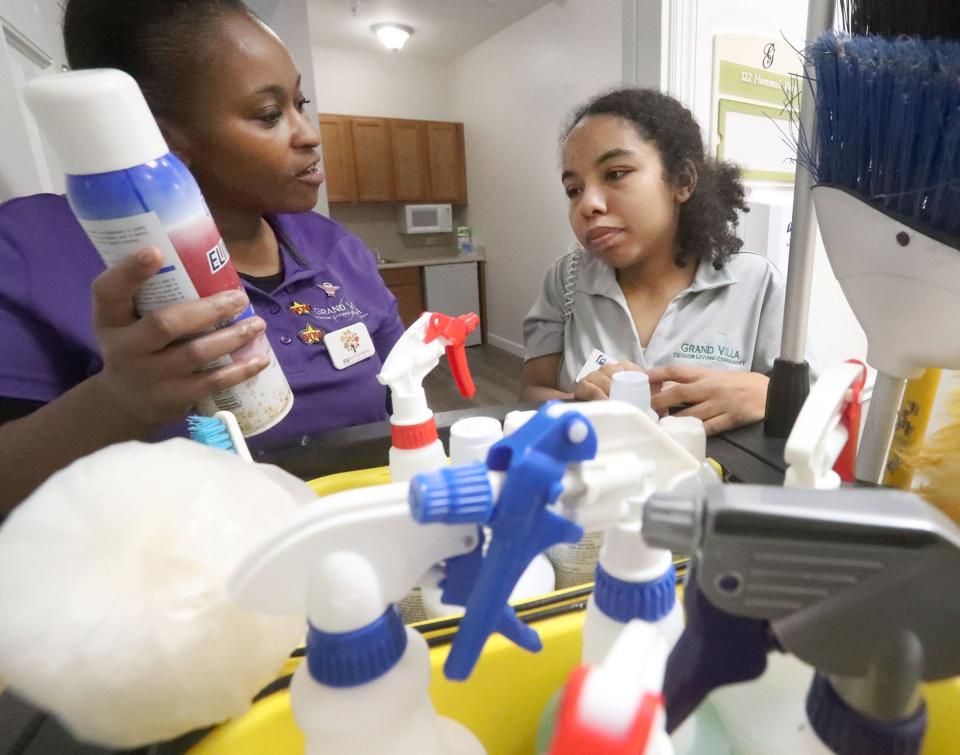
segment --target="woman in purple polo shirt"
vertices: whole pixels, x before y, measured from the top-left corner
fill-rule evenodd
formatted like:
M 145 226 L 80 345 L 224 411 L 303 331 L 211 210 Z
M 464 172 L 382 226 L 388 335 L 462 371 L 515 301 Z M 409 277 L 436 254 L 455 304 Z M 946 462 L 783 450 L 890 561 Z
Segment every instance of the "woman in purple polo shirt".
M 194 369 L 245 344 L 265 329 L 296 396 L 293 409 L 281 424 L 250 440 L 263 448 L 295 442 L 304 434 L 386 419 L 386 391 L 376 380 L 382 361 L 403 331 L 394 299 L 381 280 L 374 258 L 359 239 L 313 211 L 321 181 L 318 130 L 305 113 L 299 74 L 282 42 L 237 0 L 67 0 L 64 21 L 64 45 L 72 68 L 110 67 L 125 70 L 138 81 L 172 150 L 187 164 L 198 181 L 245 284 L 247 296 L 234 292 L 178 304 L 139 320 L 131 297 L 162 263 L 156 250 L 146 250 L 106 270 L 62 197 L 48 194 L 13 199 L 0 207 L 0 399 L 0 514 L 13 506 L 53 472 L 81 456 L 117 441 L 158 436 L 183 419 L 198 399 L 248 379 L 266 365 L 252 359 L 202 374 Z M 376 356 L 337 370 L 317 333 L 329 332 L 363 321 L 376 347 Z M 208 328 L 245 308 L 248 296 L 259 316 L 180 344 L 180 339 Z

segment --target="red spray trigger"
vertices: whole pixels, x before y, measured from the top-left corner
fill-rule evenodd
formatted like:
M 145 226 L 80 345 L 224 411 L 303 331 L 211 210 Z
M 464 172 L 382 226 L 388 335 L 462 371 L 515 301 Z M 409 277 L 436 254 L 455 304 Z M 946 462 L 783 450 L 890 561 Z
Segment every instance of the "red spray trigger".
M 860 375 L 850 386 L 850 399 L 842 409 L 840 421 L 842 425 L 847 430 L 848 438 L 834 465 L 834 470 L 840 477 L 843 482 L 855 482 L 855 471 L 861 413 L 861 393 L 867 377 L 867 367 L 862 361 L 851 359 L 846 362 L 860 365 L 862 369 Z
M 446 352 L 453 377 L 462 396 L 469 398 L 475 394 L 476 389 L 469 370 L 465 352 L 465 339 L 479 324 L 479 317 L 474 313 L 469 313 L 454 317 L 434 312 L 431 316 L 423 342 L 428 343 L 439 336 L 444 338 L 450 343 L 446 347 Z

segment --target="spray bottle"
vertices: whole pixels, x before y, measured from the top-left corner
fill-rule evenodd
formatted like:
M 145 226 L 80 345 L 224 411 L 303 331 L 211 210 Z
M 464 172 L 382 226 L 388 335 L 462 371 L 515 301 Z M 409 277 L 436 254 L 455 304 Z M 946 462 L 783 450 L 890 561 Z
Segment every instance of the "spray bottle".
M 586 532 L 579 542 L 572 544 L 559 544 L 551 548 L 547 554 L 557 574 L 557 587 L 566 588 L 576 586 L 595 580 L 596 569 L 607 534 L 603 529 L 596 531 Z M 610 395 L 610 399 L 627 403 L 637 408 L 654 422 L 659 418 L 651 406 L 649 379 L 646 373 L 639 371 L 622 371 L 613 374 Z M 595 350 L 578 379 L 585 374 L 589 366 L 614 361 L 601 352 Z M 598 662 L 609 646 L 607 644 L 592 661 Z
M 622 474 L 624 469 L 631 469 L 633 479 L 629 485 L 606 490 L 603 505 L 594 495 L 565 510 L 566 514 L 585 526 L 584 540 L 596 532 L 605 537 L 595 569 L 594 590 L 588 601 L 583 629 L 583 664 L 600 664 L 630 620 L 640 619 L 662 637 L 669 652 L 683 630 L 682 608 L 676 600 L 676 577 L 671 552 L 647 547 L 641 536 L 640 521 L 644 501 L 655 490 L 673 490 L 680 486 L 699 486 L 700 461 L 667 431 L 671 427 L 678 432 L 680 439 L 689 445 L 689 422 L 663 426 L 649 410 L 649 396 L 644 407 L 614 399 L 584 405 L 585 413 L 597 427 L 601 455 L 619 454 L 628 449 L 631 456 L 620 456 L 621 466 L 599 470 L 602 476 Z M 551 740 L 557 700 L 553 699 L 544 711 L 538 739 L 541 744 Z M 581 472 L 580 490 L 598 489 L 597 478 L 588 472 Z M 570 487 L 566 495 L 573 495 L 576 488 Z
M 664 685 L 668 730 L 674 729 L 715 687 L 757 678 L 765 670 L 768 651 L 775 648 L 791 653 L 816 670 L 805 703 L 808 725 L 799 731 L 782 731 L 780 718 L 764 719 L 765 710 L 754 714 L 754 736 L 764 742 L 766 752 L 908 755 L 919 753 L 927 720 L 920 684 L 960 674 L 960 650 L 951 637 L 960 615 L 960 529 L 939 511 L 911 493 L 887 489 L 818 490 L 738 485 L 710 487 L 703 495 L 654 494 L 648 501 L 643 516 L 644 537 L 651 546 L 689 549 L 695 559 L 684 594 L 688 626 L 668 662 Z
M 674 750 L 665 729 L 664 701 L 661 692 L 669 649 L 666 638 L 651 625 L 635 619 L 625 627 L 603 660 L 596 664 L 584 664 L 573 671 L 564 688 L 557 720 L 557 726 L 547 755 L 673 755 Z
M 440 313 L 424 312 L 405 332 L 391 350 L 378 377 L 379 381 L 390 388 L 393 411 L 390 419 L 392 441 L 388 459 L 391 480 L 395 482 L 408 481 L 416 474 L 435 470 L 447 465 L 447 455 L 439 439 L 433 413 L 428 406 L 422 383 L 427 374 L 436 367 L 442 354 L 446 352 L 455 381 L 462 395 L 468 399 L 476 392 L 465 356 L 465 338 L 479 323 L 478 317 L 471 313 L 454 318 Z M 404 620 L 409 623 L 426 620 L 429 616 L 424 600 L 425 589 L 435 599 L 438 569 L 433 569 L 401 600 L 400 607 Z M 431 602 L 431 608 L 443 612 L 439 598 Z
M 762 677 L 744 683 L 727 685 L 712 692 L 696 715 L 707 709 L 716 714 L 726 740 L 734 751 L 743 755 L 764 755 L 772 750 L 810 755 L 831 752 L 812 731 L 803 703 L 814 676 L 814 668 L 788 653 L 770 653 Z M 842 483 L 854 481 L 861 391 L 866 377 L 866 369 L 862 363 L 849 361 L 827 369 L 813 387 L 798 416 L 785 446 L 784 458 L 788 465 L 784 485 L 789 488 L 838 489 Z
M 474 736 L 454 721 L 437 716 L 428 696 L 429 662 L 426 642 L 418 632 L 405 627 L 395 604 L 435 562 L 471 551 L 479 544 L 475 526 L 423 527 L 411 519 L 407 483 L 394 483 L 347 491 L 327 497 L 303 508 L 251 552 L 234 571 L 228 589 L 240 605 L 262 613 L 307 614 L 309 620 L 306 659 L 297 669 L 291 683 L 291 699 L 296 722 L 305 735 L 307 755 L 402 755 L 413 752 L 435 755 L 484 752 Z
M 164 266 L 136 293 L 135 304 L 140 315 L 174 303 L 243 287 L 219 231 L 189 170 L 169 149 L 134 79 L 119 70 L 103 69 L 65 73 L 35 78 L 24 89 L 25 98 L 49 144 L 56 150 L 67 171 L 67 199 L 81 226 L 107 266 L 150 245 L 163 252 Z M 251 379 L 201 401 L 196 410 L 207 417 L 223 409 L 233 412 L 245 437 L 260 433 L 280 422 L 292 408 L 293 394 L 265 335 L 261 334 L 250 344 L 201 368 L 207 371 L 256 354 L 269 357 L 269 366 Z M 243 312 L 217 327 L 225 327 L 255 315 L 251 305 Z
M 600 663 L 628 622 L 638 619 L 653 625 L 665 640 L 671 650 L 683 631 L 683 610 L 676 600 L 676 576 L 671 551 L 647 547 L 641 535 L 642 510 L 647 497 L 656 490 L 674 490 L 680 485 L 697 487 L 701 460 L 695 457 L 666 431 L 671 427 L 687 432 L 687 424 L 662 426 L 642 411 L 634 423 L 633 431 L 644 434 L 649 440 L 649 447 L 642 459 L 648 473 L 642 483 L 626 499 L 624 512 L 605 532 L 605 539 L 596 569 L 594 591 L 588 602 L 583 630 L 583 662 L 589 664 Z
M 406 331 L 389 354 L 378 377 L 379 382 L 390 387 L 393 410 L 391 421 L 392 445 L 389 452 L 389 469 L 393 482 L 409 481 L 415 474 L 436 470 L 447 464 L 447 456 L 438 437 L 433 414 L 427 405 L 422 383 L 425 377 L 438 363 L 440 356 L 446 351 L 453 376 L 462 395 L 468 398 L 476 392 L 467 364 L 464 345 L 466 336 L 479 325 L 479 319 L 473 312 L 455 318 L 439 313 L 424 312 Z

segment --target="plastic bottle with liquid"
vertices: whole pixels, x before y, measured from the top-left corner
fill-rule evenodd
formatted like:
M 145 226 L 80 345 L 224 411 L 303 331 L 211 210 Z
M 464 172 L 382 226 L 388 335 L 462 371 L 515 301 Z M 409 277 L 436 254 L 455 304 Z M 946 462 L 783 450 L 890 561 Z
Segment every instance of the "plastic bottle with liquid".
M 670 649 L 675 645 L 684 627 L 682 606 L 676 598 L 676 575 L 670 551 L 647 547 L 640 534 L 640 522 L 627 519 L 608 529 L 596 570 L 594 590 L 588 601 L 584 623 L 582 661 L 588 664 L 600 663 L 628 622 L 638 618 L 653 626 L 665 639 Z
M 384 607 L 379 578 L 369 561 L 356 553 L 345 551 L 325 557 L 310 582 L 324 587 L 312 591 L 306 660 L 297 667 L 291 682 L 291 700 L 295 721 L 306 737 L 306 755 L 404 755 L 415 752 L 425 755 L 482 755 L 484 748 L 469 730 L 453 720 L 438 716 L 429 697 L 430 665 L 427 645 L 421 634 L 405 626 L 395 605 Z

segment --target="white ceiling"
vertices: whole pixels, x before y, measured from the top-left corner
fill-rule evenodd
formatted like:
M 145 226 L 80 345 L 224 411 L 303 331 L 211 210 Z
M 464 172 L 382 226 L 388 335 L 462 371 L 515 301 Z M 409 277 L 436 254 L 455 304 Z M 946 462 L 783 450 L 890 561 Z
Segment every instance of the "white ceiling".
M 389 54 L 369 27 L 378 23 L 393 22 L 411 26 L 415 31 L 399 55 L 444 62 L 451 60 L 541 7 L 558 0 L 307 0 L 311 42 L 315 45 Z

